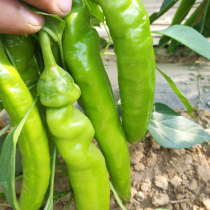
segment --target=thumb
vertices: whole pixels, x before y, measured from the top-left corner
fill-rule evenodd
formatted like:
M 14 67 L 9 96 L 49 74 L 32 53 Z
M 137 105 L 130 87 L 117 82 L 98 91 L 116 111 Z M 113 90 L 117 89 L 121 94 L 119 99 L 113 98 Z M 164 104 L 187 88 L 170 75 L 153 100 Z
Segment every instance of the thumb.
M 44 19 L 43 15 L 36 14 L 30 11 L 23 6 L 19 1 L 20 0 L 0 0 L 0 33 L 17 34 L 17 35 L 30 34 L 34 33 L 40 30 L 42 27 L 44 23 Z

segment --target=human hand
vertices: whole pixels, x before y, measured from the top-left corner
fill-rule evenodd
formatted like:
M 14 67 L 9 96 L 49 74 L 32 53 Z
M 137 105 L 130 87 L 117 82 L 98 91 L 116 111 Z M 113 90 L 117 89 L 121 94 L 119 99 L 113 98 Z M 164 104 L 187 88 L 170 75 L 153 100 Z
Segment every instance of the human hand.
M 41 15 L 33 13 L 24 7 L 19 0 L 0 0 L 0 33 L 17 34 L 17 35 L 30 34 L 34 33 L 40 30 L 42 27 L 44 23 L 44 19 L 43 15 Z M 25 0 L 23 1 L 31 5 L 48 13 L 54 14 L 59 16 L 62 17 L 66 15 L 67 15 L 71 8 L 72 2 L 72 0 Z

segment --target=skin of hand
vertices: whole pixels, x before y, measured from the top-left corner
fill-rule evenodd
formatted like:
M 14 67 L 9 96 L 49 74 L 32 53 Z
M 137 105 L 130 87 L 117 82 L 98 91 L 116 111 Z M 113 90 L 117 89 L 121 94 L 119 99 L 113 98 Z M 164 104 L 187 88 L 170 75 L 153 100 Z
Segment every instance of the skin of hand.
M 14 34 L 18 35 L 29 34 L 35 33 L 41 29 L 44 23 L 44 19 L 43 15 L 41 15 L 33 13 L 24 7 L 19 0 L 0 0 L 0 33 Z M 71 9 L 72 4 L 72 0 L 35 0 L 37 1 L 31 0 L 25 0 L 23 1 L 31 5 L 48 13 L 54 14 L 59 16 L 62 17 L 68 14 L 68 13 Z

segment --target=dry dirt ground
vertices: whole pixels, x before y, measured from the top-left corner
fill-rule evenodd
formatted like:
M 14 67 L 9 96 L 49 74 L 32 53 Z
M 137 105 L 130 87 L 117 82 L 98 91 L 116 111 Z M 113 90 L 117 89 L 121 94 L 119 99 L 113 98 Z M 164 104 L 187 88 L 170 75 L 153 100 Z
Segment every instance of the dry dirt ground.
M 138 144 L 132 145 L 128 144 L 131 158 L 131 169 L 132 189 L 131 187 L 132 198 L 130 203 L 125 206 L 129 210 L 154 210 L 158 208 L 190 210 L 210 210 L 210 148 L 208 143 L 194 146 L 188 149 L 167 149 L 162 147 L 155 142 L 149 133 L 148 133 L 143 141 Z M 195 121 L 205 129 L 210 119 L 210 112 L 203 110 L 197 108 L 194 114 L 196 117 Z M 55 190 L 60 191 L 64 191 L 68 190 L 68 178 L 66 177 L 60 179 L 60 175 L 56 175 L 55 179 L 58 180 L 55 185 Z M 64 210 L 70 196 L 71 195 L 67 195 L 54 206 L 54 210 Z M 121 210 L 115 200 L 113 195 L 111 195 L 110 210 Z M 21 180 L 17 180 L 16 183 L 17 196 L 19 196 L 21 189 Z M 184 116 L 193 119 L 184 111 L 175 110 Z M 75 210 L 74 202 L 71 203 L 70 210 Z M 11 208 L 2 206 L 0 210 L 10 210 Z M 59 158 L 61 163 L 65 166 L 63 159 Z M 0 125 L 4 126 L 4 123 L 0 119 Z M 4 198 L 1 203 L 6 202 Z M 93 142 L 97 145 L 96 141 Z
M 138 144 L 132 145 L 128 144 L 131 158 L 131 174 L 132 186 L 131 190 L 132 196 L 130 203 L 126 205 L 127 210 L 154 210 L 159 208 L 163 208 L 172 210 L 210 210 L 210 144 L 206 143 L 197 145 L 187 149 L 182 149 L 178 150 L 174 149 L 167 149 L 162 147 L 155 142 L 149 133 L 148 133 L 143 141 Z M 188 112 L 175 110 L 182 114 L 182 115 L 195 121 L 205 129 L 209 128 L 210 114 L 207 110 L 196 108 L 194 112 L 195 117 L 197 118 L 193 119 L 186 113 Z M 174 61 L 187 65 L 200 59 L 196 54 L 186 57 L 177 58 L 177 56 L 171 55 L 166 56 L 162 51 L 156 57 L 157 62 L 163 62 L 167 60 L 167 62 Z M 55 190 L 60 191 L 64 191 L 68 190 L 68 178 L 66 177 L 59 179 L 60 175 L 56 175 L 55 179 L 58 180 L 55 184 Z M 70 196 L 69 194 L 54 206 L 54 210 L 64 210 Z M 120 210 L 120 209 L 112 193 L 111 195 L 110 210 Z M 17 180 L 16 183 L 17 196 L 20 196 L 21 186 L 21 180 Z M 2 205 L 1 210 L 10 210 L 11 208 Z M 75 210 L 74 202 L 71 203 L 70 210 Z M 5 126 L 4 122 L 0 121 L 0 128 Z M 65 166 L 64 161 L 59 157 L 60 162 Z M 4 198 L 1 203 L 7 204 Z M 97 144 L 95 139 L 93 143 Z M 165 56 L 165 59 L 161 58 Z

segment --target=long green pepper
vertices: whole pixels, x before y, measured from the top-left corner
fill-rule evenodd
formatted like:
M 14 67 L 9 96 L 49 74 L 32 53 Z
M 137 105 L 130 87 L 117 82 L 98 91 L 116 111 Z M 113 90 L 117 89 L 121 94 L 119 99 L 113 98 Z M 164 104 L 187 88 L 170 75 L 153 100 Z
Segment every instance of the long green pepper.
M 103 65 L 100 55 L 100 50 L 99 37 L 97 31 L 90 26 L 90 18 L 91 16 L 89 11 L 83 0 L 73 0 L 73 4 L 71 12 L 64 18 L 66 21 L 66 27 L 63 40 L 64 55 L 65 61 L 70 72 L 77 85 L 81 88 L 81 97 L 83 108 L 85 113 L 91 121 L 95 129 L 95 137 L 98 142 L 106 161 L 107 166 L 114 186 L 120 197 L 126 204 L 131 199 L 130 188 L 131 183 L 130 170 L 130 159 L 126 139 L 115 104 L 111 87 L 108 77 Z
M 23 165 L 23 178 L 21 192 L 21 196 L 19 201 L 20 209 L 23 210 L 38 210 L 40 207 L 44 199 L 44 197 L 48 187 L 50 175 L 50 158 L 48 141 L 45 129 L 41 120 L 37 107 L 35 106 L 32 110 L 25 123 L 20 135 L 18 143 L 21 152 Z M 3 105 L 5 109 L 9 115 L 13 126 L 15 126 L 19 123 L 33 103 L 33 97 L 24 83 L 16 69 L 13 67 L 9 61 L 2 45 L 0 45 L 0 98 Z
M 147 13 L 141 1 L 139 0 L 91 0 L 101 7 L 106 17 L 106 22 L 109 28 L 110 33 L 114 43 L 114 49 L 117 56 L 118 76 L 118 80 L 121 99 L 122 115 L 122 119 L 123 125 L 127 139 L 130 143 L 137 143 L 142 140 L 145 135 L 146 134 L 152 111 L 155 87 L 155 61 L 152 36 L 151 37 L 149 18 Z
M 43 55 L 44 57 L 45 69 L 39 80 L 37 87 L 41 102 L 46 108 L 46 112 L 47 122 L 55 143 L 60 154 L 66 163 L 68 168 L 69 177 L 75 196 L 76 210 L 108 210 L 110 197 L 109 178 L 104 158 L 99 149 L 91 142 L 94 136 L 94 129 L 89 119 L 80 112 L 73 104 L 79 98 L 81 93 L 79 88 L 74 82 L 70 75 L 58 66 L 55 61 L 50 48 L 50 41 L 46 32 L 41 31 L 39 34 Z

